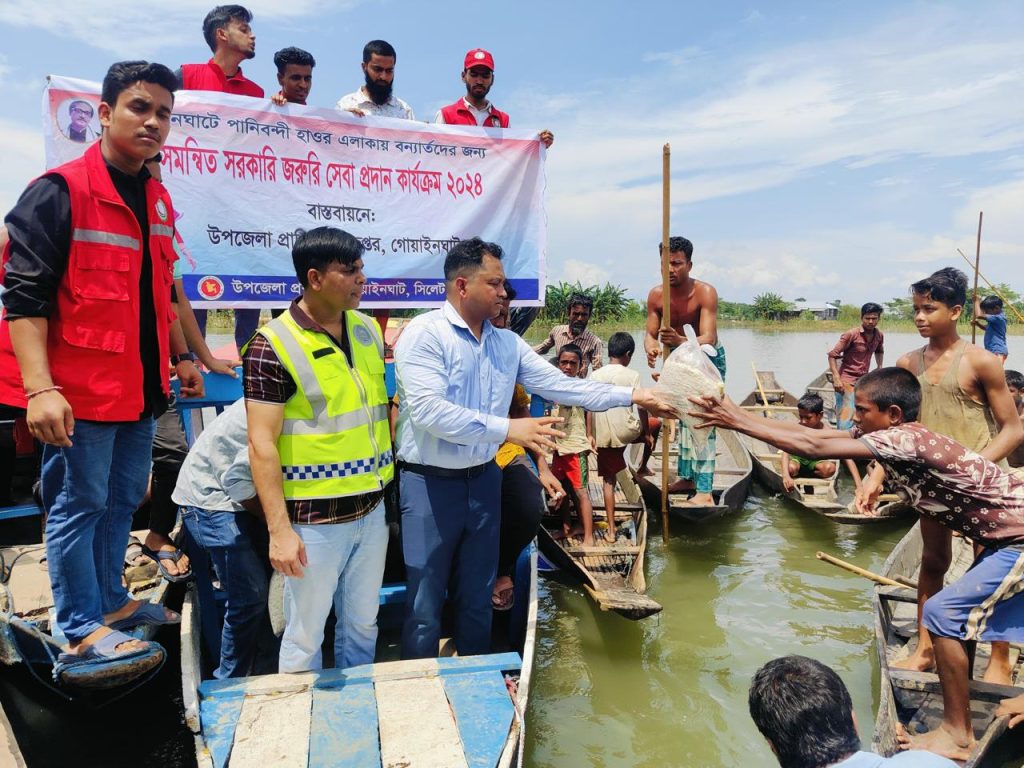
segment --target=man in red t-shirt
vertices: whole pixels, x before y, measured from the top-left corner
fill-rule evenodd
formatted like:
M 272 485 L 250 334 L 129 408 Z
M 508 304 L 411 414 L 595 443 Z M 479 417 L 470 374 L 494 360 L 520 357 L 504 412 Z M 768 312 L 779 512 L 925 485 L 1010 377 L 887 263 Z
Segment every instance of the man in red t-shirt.
M 486 98 L 494 82 L 494 60 L 490 53 L 482 49 L 473 49 L 466 54 L 461 78 L 466 87 L 466 96 L 437 112 L 433 123 L 442 124 L 473 125 L 488 127 L 498 127 L 507 128 L 509 124 L 509 115 L 496 109 Z M 547 148 L 553 144 L 553 133 L 545 129 L 538 135 Z
M 263 98 L 265 93 L 261 87 L 244 76 L 240 63 L 255 56 L 255 35 L 251 30 L 252 13 L 241 5 L 224 5 L 216 7 L 208 13 L 203 22 L 204 36 L 213 53 L 213 57 L 204 64 L 185 64 L 177 71 L 181 89 L 186 90 L 207 90 Z M 254 334 L 259 322 L 259 309 L 235 309 L 235 343 L 239 350 Z M 207 314 L 206 310 L 195 307 L 194 312 L 200 331 L 205 335 Z

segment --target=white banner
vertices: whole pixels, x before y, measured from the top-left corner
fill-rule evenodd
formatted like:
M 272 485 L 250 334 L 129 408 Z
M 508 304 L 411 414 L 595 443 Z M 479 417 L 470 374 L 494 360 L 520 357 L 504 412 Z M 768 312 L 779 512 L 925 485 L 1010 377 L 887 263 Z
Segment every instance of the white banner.
M 437 125 L 385 118 L 362 118 L 334 110 L 290 104 L 278 108 L 269 101 L 216 92 L 177 92 L 170 135 L 163 150 L 162 176 L 174 203 L 177 229 L 189 253 L 183 276 L 187 294 L 196 306 L 255 307 L 284 305 L 300 292 L 289 253 L 296 238 L 304 230 L 326 225 L 342 228 L 362 241 L 367 282 L 361 306 L 368 308 L 433 306 L 444 300 L 443 265 L 446 253 L 457 241 L 475 236 L 498 243 L 505 250 L 504 267 L 518 294 L 517 304 L 543 305 L 545 279 L 544 150 L 534 131 Z M 52 75 L 42 104 L 47 165 L 51 168 L 79 156 L 98 134 L 99 84 Z

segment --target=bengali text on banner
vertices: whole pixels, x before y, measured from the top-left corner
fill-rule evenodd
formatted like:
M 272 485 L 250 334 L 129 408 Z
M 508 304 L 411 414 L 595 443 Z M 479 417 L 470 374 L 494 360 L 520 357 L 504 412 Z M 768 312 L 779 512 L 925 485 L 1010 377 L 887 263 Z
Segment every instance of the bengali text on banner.
M 177 230 L 188 254 L 182 268 L 186 292 L 196 306 L 244 307 L 283 306 L 299 293 L 290 254 L 295 239 L 305 230 L 324 225 L 344 229 L 362 241 L 367 282 L 361 306 L 368 308 L 434 306 L 444 300 L 443 265 L 446 253 L 458 241 L 476 236 L 502 245 L 505 271 L 518 293 L 517 305 L 543 305 L 545 277 L 544 150 L 534 131 L 437 125 L 383 118 L 362 118 L 337 110 L 290 104 L 279 107 L 266 100 L 217 93 L 177 92 L 169 137 L 163 149 L 162 176 L 174 203 Z M 51 168 L 79 156 L 89 144 L 69 139 L 70 105 L 82 99 L 95 108 L 88 136 L 98 133 L 99 84 L 51 75 L 42 104 L 47 166 Z

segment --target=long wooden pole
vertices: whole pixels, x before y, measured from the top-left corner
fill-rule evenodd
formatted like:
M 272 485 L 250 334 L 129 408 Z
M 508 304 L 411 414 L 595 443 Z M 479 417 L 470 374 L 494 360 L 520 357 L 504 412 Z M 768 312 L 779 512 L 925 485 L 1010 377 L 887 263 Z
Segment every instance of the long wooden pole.
M 980 271 L 980 247 L 982 226 L 983 212 L 979 210 L 979 220 L 977 233 L 976 250 L 976 255 L 974 269 L 973 301 L 977 302 L 978 286 Z M 976 342 L 977 327 L 972 321 L 972 345 Z
M 661 329 L 671 329 L 671 289 L 669 278 L 670 200 L 670 146 L 667 142 L 663 148 L 663 177 L 661 259 L 662 279 L 662 318 Z M 667 544 L 669 540 L 669 426 L 666 421 L 661 431 L 662 449 L 662 473 L 661 516 L 663 541 Z M 667 360 L 670 353 L 668 346 L 663 344 L 663 360 Z
M 1003 302 L 1004 306 L 1008 306 L 1013 311 L 1020 322 L 1024 322 L 1024 315 L 1017 309 L 1015 305 L 1006 298 L 991 281 L 986 278 L 984 274 L 979 272 L 979 276 L 989 287 Z M 958 253 L 970 264 L 970 259 L 965 255 L 961 249 L 957 248 Z
M 816 554 L 817 559 L 824 561 L 855 574 L 869 579 L 881 585 L 899 587 L 916 588 L 916 584 L 907 580 L 901 581 L 897 581 L 862 568 L 823 552 L 819 551 Z
M 755 380 L 756 386 L 759 392 L 764 408 L 766 414 L 773 412 L 774 409 L 769 405 L 766 393 L 755 364 L 752 360 L 751 365 Z

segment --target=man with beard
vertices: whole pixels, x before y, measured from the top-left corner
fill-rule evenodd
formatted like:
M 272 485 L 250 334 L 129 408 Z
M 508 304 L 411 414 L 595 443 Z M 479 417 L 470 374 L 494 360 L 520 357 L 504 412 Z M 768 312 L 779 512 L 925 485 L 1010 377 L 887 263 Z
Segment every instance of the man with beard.
M 494 59 L 488 51 L 481 49 L 473 49 L 466 54 L 461 78 L 466 87 L 466 96 L 452 104 L 439 110 L 435 116 L 433 123 L 455 125 L 474 125 L 486 127 L 509 127 L 509 116 L 494 107 L 486 98 L 494 82 Z M 553 134 L 548 130 L 542 130 L 538 136 L 547 148 L 553 144 Z
M 356 91 L 340 98 L 335 109 L 347 111 L 360 116 L 369 115 L 414 120 L 415 116 L 411 107 L 392 93 L 396 58 L 396 51 L 388 42 L 381 40 L 373 40 L 364 45 L 362 69 L 365 77 L 365 85 Z
M 208 13 L 203 22 L 203 33 L 206 41 L 213 53 L 213 57 L 205 64 L 184 64 L 177 72 L 181 89 L 187 90 L 200 90 L 221 92 L 263 98 L 265 93 L 260 86 L 245 77 L 240 66 L 241 61 L 255 58 L 255 36 L 251 29 L 252 13 L 241 5 L 224 5 L 216 7 Z M 251 337 L 259 324 L 259 309 L 236 309 L 234 338 L 239 351 Z M 205 336 L 207 313 L 205 309 L 193 308 L 199 330 Z
M 67 137 L 72 141 L 83 143 L 90 142 L 98 138 L 98 133 L 91 127 L 90 123 L 94 114 L 94 109 L 88 101 L 77 99 L 70 103 L 68 110 L 70 120 L 67 129 Z
M 536 353 L 543 354 L 553 348 L 558 351 L 567 344 L 574 344 L 580 348 L 583 354 L 579 372 L 579 378 L 586 378 L 590 368 L 597 369 L 601 367 L 603 346 L 601 340 L 587 329 L 593 306 L 592 298 L 584 294 L 575 294 L 569 299 L 568 324 L 556 326 L 550 331 L 548 338 L 533 348 Z

